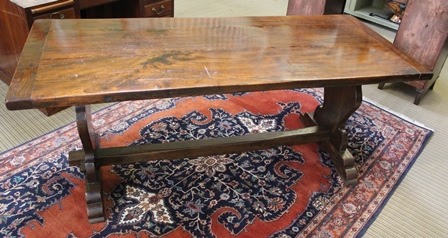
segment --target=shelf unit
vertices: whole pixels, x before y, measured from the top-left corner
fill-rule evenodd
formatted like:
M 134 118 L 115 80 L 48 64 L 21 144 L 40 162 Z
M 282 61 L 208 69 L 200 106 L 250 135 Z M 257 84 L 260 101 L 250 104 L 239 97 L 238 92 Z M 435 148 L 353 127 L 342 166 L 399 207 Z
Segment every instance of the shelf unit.
M 384 7 L 385 0 L 347 0 L 344 11 L 346 13 L 368 21 L 387 27 L 394 30 L 398 30 L 400 25 L 387 19 L 393 14 L 386 9 Z M 373 12 L 373 17 L 372 15 Z

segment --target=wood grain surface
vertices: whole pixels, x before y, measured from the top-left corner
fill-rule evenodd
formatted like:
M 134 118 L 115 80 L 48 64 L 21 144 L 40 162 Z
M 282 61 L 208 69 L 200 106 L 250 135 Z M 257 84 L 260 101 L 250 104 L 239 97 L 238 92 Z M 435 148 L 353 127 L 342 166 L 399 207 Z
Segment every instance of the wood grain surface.
M 39 20 L 34 24 L 6 98 L 6 104 L 9 110 L 49 107 L 57 107 L 129 100 L 247 91 L 271 90 L 289 88 L 343 86 L 425 79 L 431 79 L 431 72 L 375 33 L 351 16 L 328 15 L 324 16 L 243 17 L 223 18 L 173 18 L 151 19 L 91 19 Z

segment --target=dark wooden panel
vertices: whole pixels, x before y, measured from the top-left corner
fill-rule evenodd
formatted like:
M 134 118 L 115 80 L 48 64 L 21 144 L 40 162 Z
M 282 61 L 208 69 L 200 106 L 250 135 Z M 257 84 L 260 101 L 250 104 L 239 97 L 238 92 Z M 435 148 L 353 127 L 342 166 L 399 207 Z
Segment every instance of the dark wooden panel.
M 8 0 L 0 0 L 0 64 L 1 78 L 5 83 L 9 84 L 16 68 L 22 48 L 26 40 L 28 33 L 28 21 L 24 10 L 21 8 L 13 4 Z
M 419 104 L 422 97 L 435 83 L 446 60 L 448 55 L 448 1 L 444 0 L 429 0 L 425 1 L 415 0 L 409 0 L 403 19 L 394 41 L 394 44 L 412 57 L 420 63 L 433 70 L 434 76 L 430 81 L 411 81 L 406 83 L 416 88 L 417 93 L 413 104 Z
M 174 0 L 140 0 L 126 1 L 122 0 L 113 4 L 114 14 L 115 16 L 124 18 L 145 17 L 174 17 Z
M 313 1 L 305 0 L 291 0 L 288 2 L 287 15 L 311 15 L 334 14 L 343 14 L 344 9 L 346 0 L 317 0 Z
M 324 14 L 326 0 L 315 0 L 311 1 L 305 0 L 290 0 L 288 3 L 287 11 L 287 15 L 320 15 Z
M 412 57 L 428 68 L 433 69 L 436 63 L 440 53 L 447 39 L 448 33 L 448 1 L 444 0 L 428 0 L 424 1 L 416 0 L 410 0 L 407 7 L 401 24 L 393 44 L 400 48 Z
M 110 3 L 118 1 L 119 0 L 79 0 L 79 6 L 80 10 L 84 10 L 85 9 Z
M 326 0 L 325 8 L 324 10 L 324 14 L 343 14 L 346 2 L 346 0 Z

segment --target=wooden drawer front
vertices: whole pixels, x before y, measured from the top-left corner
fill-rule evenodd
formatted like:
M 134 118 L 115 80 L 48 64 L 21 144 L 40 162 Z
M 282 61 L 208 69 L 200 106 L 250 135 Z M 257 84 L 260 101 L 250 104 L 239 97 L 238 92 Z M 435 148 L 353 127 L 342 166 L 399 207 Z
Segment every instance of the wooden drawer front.
M 153 2 L 155 1 L 144 1 L 144 17 L 159 17 L 172 16 L 173 9 L 171 0 L 166 0 L 164 1 L 159 1 L 155 3 Z
M 55 19 L 76 18 L 75 16 L 75 12 L 74 8 L 69 8 L 67 9 L 55 10 L 55 11 L 44 13 L 45 14 L 34 16 L 33 14 L 33 18 L 34 20 L 39 19 L 50 19 L 48 18 Z
M 46 19 L 50 18 L 57 19 L 71 18 L 75 18 L 76 16 L 74 8 L 74 1 L 72 0 L 64 0 L 60 1 L 57 1 L 47 4 L 35 6 L 31 8 L 30 7 L 31 16 L 33 20 L 38 19 Z

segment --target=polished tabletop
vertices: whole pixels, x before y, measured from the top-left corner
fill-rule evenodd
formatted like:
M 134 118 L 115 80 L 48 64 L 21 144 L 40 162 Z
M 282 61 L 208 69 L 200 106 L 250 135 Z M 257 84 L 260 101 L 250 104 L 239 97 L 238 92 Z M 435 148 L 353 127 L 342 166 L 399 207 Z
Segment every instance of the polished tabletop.
M 170 18 L 37 20 L 32 27 L 6 98 L 6 106 L 11 110 L 92 104 L 105 102 L 246 91 L 270 90 L 288 88 L 344 86 L 431 79 L 431 71 L 413 60 L 354 17 L 345 15 L 326 15 L 320 16 L 238 17 L 214 18 Z

